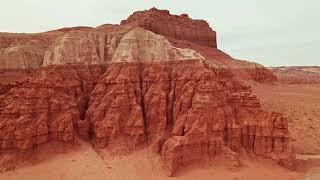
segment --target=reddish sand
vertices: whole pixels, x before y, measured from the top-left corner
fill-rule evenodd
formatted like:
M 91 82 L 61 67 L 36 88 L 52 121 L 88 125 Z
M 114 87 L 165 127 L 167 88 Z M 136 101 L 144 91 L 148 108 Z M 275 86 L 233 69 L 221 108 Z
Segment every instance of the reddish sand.
M 320 179 L 320 135 L 319 131 L 320 127 L 320 84 L 298 84 L 284 85 L 284 84 L 272 86 L 260 84 L 253 86 L 254 93 L 257 94 L 261 101 L 263 108 L 271 110 L 276 110 L 281 112 L 288 117 L 289 123 L 289 128 L 291 132 L 291 136 L 294 138 L 294 144 L 297 154 L 298 163 L 296 172 L 304 174 L 305 179 L 312 180 Z
M 288 117 L 289 124 L 289 128 L 291 132 L 291 136 L 295 139 L 294 145 L 297 153 L 304 154 L 320 154 L 320 131 L 319 133 L 320 125 L 320 84 L 315 84 L 311 85 L 306 84 L 302 85 L 278 85 L 274 86 L 262 85 L 261 84 L 258 86 L 254 86 L 253 90 L 255 94 L 257 94 L 261 101 L 263 108 L 270 110 L 276 110 L 281 112 Z
M 195 179 L 208 180 L 217 179 L 236 180 L 258 179 L 263 180 L 267 180 L 271 179 L 276 180 L 290 180 L 301 179 L 305 173 L 297 173 L 283 168 L 268 160 L 262 159 L 257 159 L 253 160 L 248 157 L 242 160 L 243 166 L 238 168 L 235 168 L 224 164 L 224 160 L 217 158 L 212 167 L 191 167 L 183 169 L 177 173 L 176 177 L 168 177 L 163 173 L 162 169 L 159 165 L 159 159 L 153 155 L 148 149 L 140 151 L 128 156 L 117 156 L 113 157 L 106 155 L 102 158 L 92 149 L 90 145 L 82 142 L 78 150 L 63 154 L 57 155 L 52 159 L 33 166 L 29 166 L 12 171 L 6 172 L 0 175 L 0 180 L 32 180 L 36 179 L 57 180 L 55 179 L 64 180 L 84 180 L 93 179 L 98 180 L 102 179 L 123 180 L 142 180 L 146 179 L 161 180 L 172 179 L 191 180 Z

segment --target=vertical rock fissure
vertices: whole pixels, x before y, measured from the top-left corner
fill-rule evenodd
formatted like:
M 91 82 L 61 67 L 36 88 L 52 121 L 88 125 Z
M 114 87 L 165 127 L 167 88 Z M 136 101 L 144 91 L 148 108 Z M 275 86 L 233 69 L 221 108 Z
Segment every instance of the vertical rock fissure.
M 77 121 L 75 125 L 75 129 L 80 137 L 81 137 L 87 140 L 91 140 L 93 136 L 93 129 L 92 124 L 88 122 L 87 117 L 87 112 L 89 108 L 91 92 L 94 90 L 100 78 L 104 73 L 106 71 L 107 67 L 106 65 L 97 65 L 99 66 L 93 65 L 95 66 L 88 66 L 84 68 L 88 70 L 87 71 L 88 75 L 93 75 L 90 79 L 86 79 L 82 73 L 83 67 L 73 67 L 73 71 L 74 70 L 76 74 L 76 78 L 77 78 L 80 84 L 79 89 L 80 87 L 80 94 L 78 94 L 79 98 L 78 100 L 79 104 L 78 103 L 79 113 L 79 121 Z
M 79 73 L 74 67 L 74 70 L 76 73 L 78 79 L 80 83 L 80 87 L 82 95 L 80 101 L 79 108 L 80 116 L 80 120 L 85 120 L 85 115 L 88 108 L 88 100 L 89 98 L 86 92 L 85 91 L 84 84 L 83 80 L 79 74 Z
M 189 105 L 189 109 L 191 109 L 193 105 L 193 99 L 196 93 L 195 90 L 196 92 L 196 87 L 193 88 L 192 89 L 190 96 Z M 196 86 L 197 86 L 198 82 L 196 82 Z
M 139 73 L 138 71 L 139 81 L 139 87 L 141 92 L 140 94 L 140 98 L 141 104 L 140 104 L 143 117 L 144 132 L 145 136 L 146 140 L 145 138 L 147 144 L 149 143 L 148 140 L 149 139 L 148 136 L 148 124 L 146 115 L 145 104 L 144 97 L 145 95 L 143 89 L 143 75 L 144 65 L 141 63 L 138 64 L 138 69 Z
M 86 118 L 86 112 L 88 109 L 89 99 L 88 95 L 84 95 L 82 101 L 82 103 L 80 109 L 80 120 L 85 120 Z
M 224 123 L 223 141 L 225 145 L 227 141 L 228 143 L 228 121 L 229 121 L 226 113 L 224 113 L 225 125 Z
M 166 124 L 165 135 L 165 139 L 167 139 L 170 135 L 172 131 L 174 125 L 173 116 L 174 111 L 173 110 L 175 98 L 175 83 L 172 77 L 172 68 L 171 68 L 168 66 L 166 66 L 166 72 L 168 72 L 168 88 L 166 94 Z M 162 150 L 162 147 L 161 148 Z

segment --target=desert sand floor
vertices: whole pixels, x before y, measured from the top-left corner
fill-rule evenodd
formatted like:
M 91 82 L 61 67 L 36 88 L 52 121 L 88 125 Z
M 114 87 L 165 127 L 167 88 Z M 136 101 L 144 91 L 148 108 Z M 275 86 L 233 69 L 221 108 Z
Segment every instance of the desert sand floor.
M 102 158 L 93 150 L 89 144 L 81 143 L 81 145 L 77 151 L 71 152 L 64 154 L 57 155 L 54 159 L 48 160 L 37 165 L 25 167 L 0 174 L 0 179 L 3 180 L 106 180 L 168 180 L 193 180 L 197 179 L 202 180 L 224 179 L 225 180 L 270 180 L 289 180 L 304 179 L 304 177 L 310 176 L 310 174 L 294 172 L 283 168 L 267 160 L 262 159 L 253 161 L 247 160 L 243 160 L 243 166 L 238 168 L 224 166 L 222 160 L 217 160 L 216 164 L 210 167 L 191 167 L 180 171 L 173 177 L 167 177 L 159 165 L 159 160 L 147 150 L 143 150 L 128 156 L 116 156 L 118 157 L 105 156 Z M 306 168 L 303 171 L 309 170 L 310 168 Z
M 288 117 L 289 125 L 289 130 L 291 131 L 291 135 L 294 139 L 294 143 L 295 147 L 297 153 L 303 154 L 307 154 L 320 155 L 320 84 L 309 85 L 307 84 L 300 84 L 298 85 L 278 85 L 274 86 L 262 85 L 254 86 L 253 89 L 254 93 L 258 96 L 261 101 L 263 108 L 269 110 L 279 111 Z
M 300 173 L 304 173 L 303 179 L 308 180 L 320 180 L 320 155 L 297 155 L 298 161 L 299 163 L 297 169 Z

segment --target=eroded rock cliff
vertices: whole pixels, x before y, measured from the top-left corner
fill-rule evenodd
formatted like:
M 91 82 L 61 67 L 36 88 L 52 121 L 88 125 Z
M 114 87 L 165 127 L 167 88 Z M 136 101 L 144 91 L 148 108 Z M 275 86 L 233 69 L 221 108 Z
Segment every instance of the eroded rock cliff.
M 209 65 L 198 60 L 181 62 L 146 64 L 135 64 L 119 63 L 111 65 L 104 74 L 92 93 L 86 118 L 93 127 L 93 143 L 99 148 L 108 147 L 117 151 L 124 152 L 131 151 L 149 144 L 157 144 L 164 163 L 170 174 L 174 173 L 179 167 L 201 160 L 211 160 L 215 155 L 223 153 L 223 148 L 229 148 L 237 154 L 243 149 L 261 156 L 270 157 L 289 167 L 294 164 L 294 152 L 288 132 L 287 121 L 281 114 L 264 112 L 261 108 L 259 100 L 252 94 L 250 88 L 243 86 L 233 79 L 231 72 L 223 68 L 213 68 Z
M 20 68 L 25 69 L 36 68 L 41 66 L 43 62 L 43 57 L 46 50 L 49 46 L 49 39 L 40 35 L 15 34 L 5 33 L 0 33 L 0 68 Z
M 102 76 L 103 66 L 49 66 L 35 71 L 38 75 L 17 84 L 1 95 L 0 114 L 1 119 L 0 128 L 1 151 L 16 150 L 21 152 L 33 149 L 40 144 L 55 141 L 66 143 L 72 143 L 77 132 L 83 138 L 92 141 L 95 148 L 107 148 L 117 154 L 133 152 L 137 149 L 151 145 L 156 146 L 166 168 L 171 176 L 179 168 L 200 160 L 209 161 L 218 155 L 227 151 L 237 154 L 243 151 L 251 152 L 257 155 L 271 158 L 288 167 L 292 167 L 294 163 L 294 152 L 288 130 L 287 121 L 281 114 L 264 112 L 261 108 L 259 100 L 251 92 L 250 88 L 242 85 L 236 80 L 228 69 L 211 65 L 200 59 L 195 60 L 173 61 L 152 63 L 130 62 L 109 64 Z
M 33 71 L 37 77 L 31 77 L 24 81 L 13 84 L 10 90 L 0 96 L 1 101 L 0 106 L 0 151 L 13 150 L 24 151 L 36 147 L 37 145 L 51 141 L 71 142 L 73 141 L 77 124 L 83 117 L 83 112 L 87 96 L 89 92 L 93 87 L 94 83 L 101 73 L 101 67 L 88 67 L 70 66 L 66 67 L 60 66 L 49 66 L 51 67 L 38 69 Z
M 260 156 L 271 158 L 285 166 L 292 167 L 295 161 L 294 150 L 291 144 L 286 118 L 275 112 L 266 112 L 261 109 L 259 100 L 251 92 L 250 87 L 244 86 L 239 80 L 253 80 L 259 82 L 272 82 L 276 80 L 275 76 L 262 66 L 244 61 L 237 61 L 216 48 L 215 34 L 205 21 L 193 20 L 186 15 L 175 16 L 166 11 L 153 9 L 135 13 L 120 25 L 103 25 L 96 28 L 82 27 L 52 31 L 36 35 L 45 39 L 45 44 L 38 47 L 39 40 L 25 39 L 16 41 L 14 38 L 0 46 L 6 51 L 20 47 L 20 43 L 33 47 L 26 51 L 22 49 L 11 58 L 0 54 L 0 63 L 3 68 L 23 68 L 45 66 L 27 71 L 27 77 L 17 80 L 18 77 L 3 70 L 5 78 L 0 78 L 0 138 L 0 152 L 15 151 L 20 152 L 31 151 L 41 144 L 52 142 L 73 143 L 76 134 L 90 142 L 98 149 L 107 149 L 116 153 L 130 153 L 139 148 L 150 146 L 159 154 L 165 167 L 171 175 L 181 167 L 200 161 L 210 161 L 217 155 L 225 153 L 235 165 L 239 165 L 241 151 L 245 151 Z M 18 54 L 22 52 L 31 52 L 32 48 L 37 49 L 37 55 L 31 57 Z M 28 66 L 22 66 L 24 61 Z

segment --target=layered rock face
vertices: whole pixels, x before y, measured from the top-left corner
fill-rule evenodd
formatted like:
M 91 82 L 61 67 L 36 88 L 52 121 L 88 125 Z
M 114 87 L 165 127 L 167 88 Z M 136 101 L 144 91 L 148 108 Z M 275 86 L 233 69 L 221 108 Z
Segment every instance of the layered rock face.
M 87 27 L 73 27 L 71 28 L 64 28 L 56 30 L 40 33 L 31 34 L 21 33 L 0 33 L 0 69 L 27 69 L 38 68 L 45 64 L 44 59 L 45 53 L 58 37 L 60 37 L 67 33 L 75 31 L 86 31 L 93 30 L 93 28 Z
M 0 69 L 27 69 L 38 68 L 43 65 L 44 57 L 45 53 L 56 38 L 62 35 L 71 31 L 80 30 L 88 30 L 93 28 L 85 27 L 75 27 L 71 28 L 65 28 L 57 30 L 41 33 L 30 34 L 22 33 L 0 33 Z
M 45 52 L 49 45 L 49 39 L 45 37 L 38 35 L 26 35 L 20 34 L 0 33 L 0 68 L 19 68 L 26 69 L 40 67 L 43 62 L 43 57 Z
M 94 34 L 93 32 L 85 31 L 73 31 L 62 36 L 56 39 L 54 43 L 46 53 L 44 57 L 44 61 L 43 65 L 58 64 L 102 64 L 101 59 L 103 58 L 103 54 L 101 54 L 98 47 L 102 47 L 99 43 L 103 42 L 103 33 L 101 38 L 98 34 Z
M 104 26 L 101 26 L 94 30 L 88 31 L 72 31 L 64 34 L 56 39 L 45 54 L 44 59 L 44 66 L 55 64 L 63 65 L 68 64 L 83 64 L 87 65 L 98 64 L 103 64 L 107 63 L 111 61 L 123 36 L 133 29 L 132 27 L 122 27 L 115 25 L 108 25 Z M 142 31 L 146 32 L 145 30 Z
M 243 60 L 239 60 L 232 57 L 221 50 L 212 47 L 206 46 L 202 46 L 189 41 L 179 40 L 168 37 L 169 41 L 176 47 L 181 48 L 188 48 L 193 49 L 200 53 L 205 58 L 207 62 L 220 65 L 231 70 L 232 73 L 240 80 L 250 81 L 251 80 L 261 83 L 273 83 L 277 81 L 277 77 L 268 69 L 261 65 L 257 63 Z
M 170 14 L 168 10 L 160 10 L 153 8 L 149 10 L 136 12 L 126 20 L 122 21 L 121 25 L 114 25 L 108 24 L 99 26 L 95 28 L 89 27 L 76 27 L 66 28 L 35 34 L 24 34 L 0 33 L 0 68 L 10 69 L 19 68 L 28 69 L 55 64 L 104 64 L 112 62 L 125 61 L 135 58 L 138 54 L 142 55 L 144 51 L 154 51 L 158 53 L 145 58 L 140 61 L 157 61 L 169 58 L 167 57 L 159 57 L 164 51 L 164 46 L 170 49 L 164 56 L 178 54 L 181 58 L 181 54 L 188 55 L 183 59 L 193 58 L 195 51 L 179 52 L 178 49 L 191 49 L 196 51 L 209 61 L 226 66 L 241 79 L 252 80 L 262 83 L 276 81 L 276 79 L 270 71 L 261 66 L 257 66 L 253 63 L 247 62 L 239 61 L 226 54 L 217 48 L 215 33 L 204 20 L 194 20 L 190 18 L 185 14 L 179 16 Z M 141 50 L 135 54 L 122 50 L 125 48 L 133 49 L 137 47 Z M 168 43 L 159 43 L 165 41 L 166 37 L 174 47 L 169 47 Z M 147 30 L 164 37 L 151 35 Z M 136 27 L 145 28 L 137 33 Z M 130 54 L 119 55 L 119 52 L 125 52 Z M 116 54 L 121 39 L 122 41 L 120 48 Z M 242 68 L 242 64 L 246 64 L 246 68 Z M 140 40 L 142 37 L 149 40 Z M 158 56 L 158 60 L 153 59 Z M 126 38 L 122 39 L 126 34 Z M 130 33 L 134 29 L 136 30 Z
M 211 160 L 215 155 L 223 153 L 223 149 L 228 148 L 237 153 L 244 149 L 255 154 L 272 158 L 288 166 L 292 166 L 294 162 L 294 153 L 290 141 L 286 119 L 277 113 L 268 113 L 261 110 L 259 100 L 250 91 L 249 87 L 244 87 L 234 80 L 229 70 L 211 68 L 210 65 L 204 64 L 199 60 L 193 61 L 151 64 L 121 63 L 114 64 L 109 67 L 93 91 L 89 103 L 89 108 L 86 116 L 92 127 L 93 142 L 97 148 L 107 147 L 122 152 L 132 151 L 137 148 L 150 144 L 157 144 L 158 150 L 162 157 L 165 166 L 170 174 L 174 173 L 178 168 L 200 160 Z
M 101 67 L 60 67 L 53 66 L 33 71 L 37 77 L 27 79 L 23 82 L 16 83 L 10 90 L 0 96 L 1 101 L 0 106 L 0 151 L 4 151 L 15 149 L 19 151 L 23 151 L 31 149 L 40 144 L 50 141 L 73 142 L 74 136 L 78 121 L 82 119 L 86 96 L 93 87 L 94 82 L 101 73 Z
M 132 14 L 128 19 L 121 22 L 122 25 L 138 26 L 151 31 L 155 33 L 174 38 L 174 39 L 191 41 L 200 45 L 208 46 L 216 48 L 217 47 L 216 36 L 216 32 L 211 29 L 206 21 L 202 20 L 194 20 L 189 18 L 187 14 L 183 14 L 179 16 L 175 15 L 171 15 L 168 10 L 160 10 L 153 8 L 147 11 L 139 11 Z
M 140 28 L 135 28 L 129 32 L 122 38 L 114 55 L 113 54 L 112 62 L 143 62 L 145 63 L 150 62 L 173 61 L 177 61 L 195 59 L 205 59 L 202 55 L 191 49 L 185 49 L 177 48 L 171 45 L 168 40 L 161 36 L 145 30 Z
M 234 69 L 235 72 L 238 71 L 248 76 L 249 77 L 245 79 L 251 79 L 257 82 L 262 83 L 273 83 L 277 81 L 277 76 L 275 75 L 269 70 L 263 66 L 257 63 L 240 60 L 238 60 L 234 62 L 236 62 L 236 66 Z

